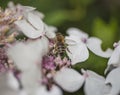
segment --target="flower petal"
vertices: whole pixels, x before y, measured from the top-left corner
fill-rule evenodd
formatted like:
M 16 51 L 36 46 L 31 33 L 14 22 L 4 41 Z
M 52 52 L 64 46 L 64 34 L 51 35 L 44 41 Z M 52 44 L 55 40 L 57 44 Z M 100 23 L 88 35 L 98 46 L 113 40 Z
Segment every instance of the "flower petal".
M 38 58 L 43 59 L 35 52 L 33 51 L 35 50 L 27 45 L 22 44 L 24 43 L 19 43 L 17 44 L 11 48 L 10 49 L 8 53 L 9 56 L 14 62 L 18 68 L 20 71 L 21 69 L 22 74 L 21 72 L 21 77 L 20 77 L 22 84 L 24 88 L 27 92 L 27 93 L 31 93 L 33 94 L 36 87 L 37 89 L 38 85 L 37 80 L 38 82 L 41 78 L 40 67 L 39 68 L 36 64 L 38 60 Z
M 72 35 L 77 36 L 82 39 L 83 38 L 87 39 L 88 38 L 88 34 L 84 32 L 77 28 L 72 27 L 74 28 L 70 28 L 67 30 L 67 34 L 71 36 Z
M 108 66 L 109 65 L 119 66 L 120 64 L 120 45 L 117 47 L 116 47 L 112 54 L 112 55 L 109 60 L 108 62 Z
M 36 15 L 42 19 L 45 17 L 44 14 L 38 11 L 34 10 L 35 11 L 30 11 L 35 15 Z
M 85 95 L 106 95 L 109 91 L 109 87 L 105 85 L 105 81 L 104 77 L 101 76 L 92 71 L 87 70 L 86 73 L 87 73 L 87 77 L 85 81 L 84 89 Z
M 41 63 L 42 59 L 42 57 L 48 52 L 44 51 L 45 48 L 45 51 L 48 46 L 47 44 L 47 47 L 45 43 L 46 39 L 45 41 L 42 37 L 42 39 L 39 39 L 32 42 L 26 43 L 17 43 L 11 47 L 9 48 L 7 53 L 8 55 L 14 62 L 18 68 L 20 71 L 21 69 L 22 74 L 21 72 L 21 81 L 24 88 L 27 92 L 28 94 L 33 95 L 34 95 L 35 91 L 36 93 L 36 88 L 39 86 L 38 81 L 41 81 L 41 71 L 40 73 L 41 69 L 40 71 L 41 65 L 36 63 L 39 63 L 37 62 Z M 36 47 L 37 45 L 37 49 Z
M 8 80 L 8 84 L 9 84 L 11 88 L 16 90 L 19 89 L 19 84 L 17 80 L 14 76 L 12 72 L 8 72 L 8 78 L 7 76 Z
M 42 20 L 41 21 L 41 17 L 38 16 L 40 15 L 37 15 L 31 12 L 29 12 L 28 15 L 28 20 L 33 26 L 34 28 L 35 26 L 36 30 L 38 30 L 42 32 L 44 31 L 44 24 Z
M 108 62 L 108 65 L 105 71 L 106 74 L 108 72 L 115 68 L 120 66 L 120 45 L 116 47 L 113 52 Z
M 68 45 L 72 45 L 79 44 L 82 42 L 79 38 L 80 37 L 78 37 L 71 35 L 72 36 L 67 36 L 66 35 L 65 40 Z
M 68 50 L 70 51 L 67 51 L 67 53 L 70 58 L 72 62 L 72 66 L 73 65 L 79 62 L 82 62 L 88 59 L 89 55 L 88 49 L 87 48 L 85 44 L 83 43 L 79 44 L 81 43 L 74 45 L 68 45 Z
M 120 91 L 120 75 L 119 77 L 120 71 L 120 67 L 118 68 L 117 68 L 111 71 L 108 75 L 106 79 L 106 83 L 105 81 L 106 84 L 110 84 L 111 86 L 110 94 L 108 95 L 119 95 Z
M 51 89 L 50 90 L 50 91 L 47 90 L 45 86 L 40 87 L 37 92 L 36 95 L 63 95 L 62 92 L 62 90 L 56 86 L 54 84 Z
M 13 90 L 13 86 L 12 88 L 9 83 L 8 84 L 9 78 L 8 73 L 6 72 L 4 73 L 0 73 L 0 94 L 3 95 L 19 95 L 19 91 L 18 91 L 14 89 Z
M 22 9 L 26 12 L 29 12 L 35 10 L 36 8 L 29 6 L 22 6 L 22 5 L 20 6 L 24 8 Z
M 36 93 L 38 86 L 39 88 L 39 83 L 37 82 L 41 81 L 41 77 L 40 79 L 41 75 L 41 73 L 39 71 L 41 70 L 36 67 L 34 65 L 32 69 L 31 67 L 28 71 L 22 72 L 21 76 L 20 80 L 21 78 L 22 85 L 24 89 L 27 93 L 29 95 L 33 95 Z
M 62 69 L 56 73 L 56 76 L 55 74 L 54 79 L 58 85 L 59 85 L 66 91 L 70 92 L 74 92 L 81 88 L 82 84 L 83 86 L 84 81 L 84 77 L 76 71 L 72 69 L 68 68 L 64 68 Z
M 45 25 L 46 36 L 51 39 L 51 38 L 55 38 L 57 30 L 57 28 L 53 26 L 51 26 Z
M 21 21 L 16 21 L 15 23 L 25 35 L 26 36 L 30 38 L 34 38 L 32 39 L 37 38 L 43 35 L 43 31 L 39 31 L 34 29 L 26 20 L 19 20 Z
M 102 41 L 99 39 L 95 37 L 92 37 L 87 40 L 87 45 L 90 50 L 95 54 L 99 56 L 107 58 L 111 56 L 112 52 L 112 50 L 110 49 L 108 49 L 104 52 L 101 48 Z

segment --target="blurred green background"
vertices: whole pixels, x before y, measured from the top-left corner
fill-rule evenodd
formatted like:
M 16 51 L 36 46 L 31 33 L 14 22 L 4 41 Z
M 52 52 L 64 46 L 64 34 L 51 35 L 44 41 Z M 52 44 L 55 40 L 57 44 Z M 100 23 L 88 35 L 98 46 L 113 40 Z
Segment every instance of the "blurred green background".
M 36 7 L 37 9 L 45 14 L 45 18 L 44 20 L 47 24 L 56 26 L 57 27 L 58 27 L 59 32 L 61 32 L 65 34 L 66 29 L 70 27 L 76 27 L 86 32 L 91 36 L 95 36 L 101 38 L 103 42 L 102 47 L 104 50 L 109 47 L 113 48 L 113 46 L 112 46 L 115 41 L 117 42 L 120 38 L 120 0 L 11 0 L 12 1 L 16 3 L 19 3 L 24 5 Z M 108 59 L 105 59 L 97 56 L 90 52 L 90 56 L 88 60 L 83 63 L 78 64 L 74 66 L 79 72 L 81 67 L 82 68 L 93 70 L 102 75 L 104 74 L 104 70 L 107 64 Z M 6 7 L 8 2 L 11 1 L 9 0 L 0 0 L 0 6 L 2 7 Z M 81 90 L 75 93 L 70 94 L 65 92 L 65 95 L 84 95 L 82 92 L 82 88 Z

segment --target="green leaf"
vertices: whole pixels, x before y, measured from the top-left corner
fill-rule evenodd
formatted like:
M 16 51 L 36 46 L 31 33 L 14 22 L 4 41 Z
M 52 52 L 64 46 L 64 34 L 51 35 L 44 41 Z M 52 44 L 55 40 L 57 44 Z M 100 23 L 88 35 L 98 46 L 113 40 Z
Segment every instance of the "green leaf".
M 112 46 L 115 40 L 116 34 L 117 36 L 118 24 L 116 20 L 112 18 L 109 23 L 105 23 L 102 19 L 98 18 L 96 18 L 93 23 L 92 30 L 92 31 L 93 36 L 99 37 L 103 42 L 103 47 L 106 48 Z

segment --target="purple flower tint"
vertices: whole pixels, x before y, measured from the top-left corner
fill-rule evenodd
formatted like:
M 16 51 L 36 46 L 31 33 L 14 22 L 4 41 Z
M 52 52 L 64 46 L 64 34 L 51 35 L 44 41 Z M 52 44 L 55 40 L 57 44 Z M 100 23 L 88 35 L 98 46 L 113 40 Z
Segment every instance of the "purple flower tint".
M 61 60 L 61 56 L 57 56 L 54 61 L 57 65 L 63 65 L 64 64 L 62 58 Z
M 115 42 L 113 45 L 115 49 L 117 46 L 119 46 L 120 43 L 119 42 Z
M 43 59 L 42 63 L 43 67 L 44 68 L 48 70 L 54 70 L 55 69 L 54 58 L 53 56 L 44 56 Z
M 49 47 L 52 48 L 54 47 L 54 43 L 55 43 L 53 39 L 49 39 Z
M 81 39 L 83 43 L 87 43 L 87 39 L 85 38 L 83 38 Z
M 6 65 L 7 65 L 8 61 L 7 63 L 7 59 L 8 59 L 6 54 L 4 48 L 0 48 L 0 72 L 6 71 L 8 69 Z
M 42 80 L 42 84 L 47 85 L 49 84 L 49 79 L 46 77 L 45 76 Z
M 6 70 L 5 66 L 2 64 L 0 64 L 0 72 L 5 72 Z

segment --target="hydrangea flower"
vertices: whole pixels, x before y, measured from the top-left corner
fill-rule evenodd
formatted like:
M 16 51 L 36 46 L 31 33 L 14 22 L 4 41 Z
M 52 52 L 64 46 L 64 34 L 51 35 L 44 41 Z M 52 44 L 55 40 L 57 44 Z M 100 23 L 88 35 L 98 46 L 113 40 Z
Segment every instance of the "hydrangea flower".
M 70 61 L 69 59 L 65 57 L 62 60 L 61 56 L 55 57 L 58 55 L 54 55 L 54 50 L 53 50 L 49 52 L 48 51 L 48 41 L 46 38 L 42 37 L 41 39 L 36 40 L 32 42 L 29 41 L 28 43 L 17 43 L 8 49 L 8 55 L 13 61 L 21 72 L 21 76 L 20 79 L 24 89 L 27 93 L 29 95 L 41 95 L 41 93 L 45 95 L 56 95 L 53 93 L 57 93 L 57 95 L 62 95 L 61 89 L 54 85 L 57 83 L 60 86 L 66 91 L 71 92 L 77 91 L 82 85 L 84 83 L 85 77 L 70 67 Z M 48 56 L 43 56 L 47 54 Z M 52 94 L 47 94 L 50 93 Z M 48 52 L 48 54 L 46 53 Z M 58 54 L 59 56 L 59 53 Z M 53 91 L 55 92 L 52 92 Z
M 20 30 L 22 33 L 23 31 L 23 34 L 29 38 L 35 39 L 40 37 L 44 35 L 47 35 L 48 38 L 54 38 L 55 37 L 55 33 L 57 30 L 55 27 L 46 25 L 42 20 L 42 18 L 40 14 L 43 14 L 38 12 L 36 14 L 35 10 L 34 10 L 29 12 L 28 11 L 27 16 L 24 16 L 26 17 L 20 20 L 15 22 L 15 23 Z
M 71 60 L 66 55 L 66 51 L 65 50 L 61 51 L 61 45 L 65 46 L 56 38 L 55 31 L 56 33 L 56 28 L 52 27 L 53 26 L 48 26 L 45 24 L 43 22 L 39 15 L 35 15 L 34 13 L 30 12 L 29 12 L 27 17 L 15 22 L 15 23 L 24 34 L 30 39 L 27 41 L 28 42 L 19 42 L 15 44 L 8 48 L 8 54 L 9 58 L 13 60 L 17 67 L 21 72 L 20 82 L 23 87 L 25 91 L 28 95 L 38 95 L 42 94 L 47 95 L 56 95 L 62 95 L 62 92 L 60 88 L 55 85 L 57 84 L 62 87 L 65 91 L 72 92 L 77 91 L 82 85 L 85 79 L 83 75 L 79 74 L 78 72 L 71 68 Z M 33 41 L 31 40 L 30 40 L 31 39 L 35 39 Z M 66 49 L 66 46 L 62 48 L 64 48 Z M 61 56 L 65 55 L 64 57 Z M 63 79 L 60 78 L 62 77 Z M 60 42 L 60 46 L 59 44 Z M 49 49 L 49 53 L 48 51 Z
M 8 36 L 4 35 L 0 36 L 0 92 L 3 95 L 36 95 L 63 95 L 62 90 L 72 93 L 78 90 L 83 86 L 84 91 L 85 95 L 118 95 L 120 92 L 120 86 L 119 75 L 120 69 L 119 65 L 120 57 L 120 42 L 114 44 L 115 50 L 112 52 L 111 48 L 104 51 L 101 48 L 102 41 L 95 37 L 87 37 L 89 35 L 76 28 L 69 28 L 67 31 L 68 36 L 64 37 L 60 33 L 56 33 L 57 30 L 56 27 L 47 25 L 43 21 L 44 15 L 41 13 L 35 10 L 35 8 L 27 6 L 23 6 L 19 4 L 14 6 L 13 2 L 10 2 L 7 9 L 5 11 L 1 10 L 0 13 L 0 32 L 1 30 L 4 34 L 7 30 L 12 35 Z M 112 71 L 106 76 L 106 79 L 102 76 L 92 71 L 88 70 L 84 70 L 82 69 L 80 73 L 71 67 L 76 63 L 85 61 L 89 56 L 88 48 L 95 54 L 106 58 L 110 57 L 106 71 L 111 70 L 111 66 L 116 67 L 114 70 L 112 67 Z M 13 40 L 11 44 L 10 38 L 15 39 L 15 32 L 19 32 L 23 33 L 26 38 L 21 41 Z M 6 30 L 8 26 L 10 29 Z M 5 44 L 1 44 L 3 42 Z
M 108 95 L 119 95 L 120 93 L 120 76 L 119 75 L 120 71 L 120 67 L 119 67 L 115 69 L 114 69 L 107 75 L 105 83 L 109 85 L 110 85 L 110 91 Z
M 120 93 L 120 85 L 119 87 L 120 83 L 120 80 L 119 82 L 120 76 L 119 77 L 120 70 L 120 66 L 119 68 L 120 64 L 120 40 L 118 43 L 114 43 L 114 47 L 115 47 L 113 52 L 109 60 L 108 61 L 108 65 L 105 71 L 105 73 L 108 73 L 108 75 L 107 75 L 105 83 L 110 85 L 111 89 L 108 95 L 119 95 Z
M 68 52 L 69 57 L 72 59 L 72 64 L 77 64 L 75 63 L 86 61 L 84 60 L 88 59 L 89 53 L 87 48 L 88 48 L 95 54 L 99 56 L 107 58 L 111 56 L 112 51 L 111 49 L 107 49 L 104 53 L 104 51 L 102 51 L 101 46 L 102 41 L 99 39 L 95 37 L 92 37 L 88 38 L 88 34 L 87 34 L 80 30 L 76 28 L 70 28 L 67 30 L 67 34 L 70 36 L 66 36 L 66 42 L 68 45 L 68 50 L 69 48 L 70 52 Z
M 120 40 L 118 43 L 114 43 L 114 50 L 109 60 L 108 61 L 108 65 L 105 72 L 111 71 L 112 69 L 120 66 Z
M 8 9 L 4 9 L 6 10 L 1 9 L 0 12 L 0 45 L 4 45 L 6 43 L 10 43 L 15 41 L 15 38 L 17 33 L 16 32 L 12 33 L 14 32 L 10 31 L 15 29 L 11 29 L 14 27 L 14 23 L 15 21 L 20 19 L 21 18 L 20 14 L 19 16 L 15 16 L 17 15 L 11 11 L 13 10 Z
M 110 91 L 110 86 L 105 84 L 105 78 L 103 76 L 99 75 L 96 73 L 90 70 L 86 70 L 86 71 L 82 69 L 83 70 L 81 70 L 83 74 L 86 78 L 84 86 L 84 91 L 85 95 L 108 95 L 108 94 Z

